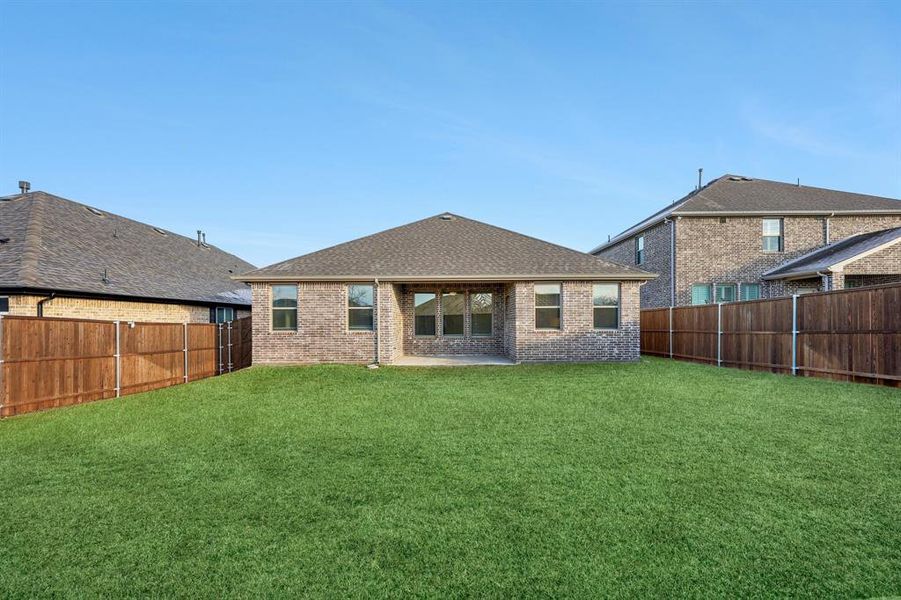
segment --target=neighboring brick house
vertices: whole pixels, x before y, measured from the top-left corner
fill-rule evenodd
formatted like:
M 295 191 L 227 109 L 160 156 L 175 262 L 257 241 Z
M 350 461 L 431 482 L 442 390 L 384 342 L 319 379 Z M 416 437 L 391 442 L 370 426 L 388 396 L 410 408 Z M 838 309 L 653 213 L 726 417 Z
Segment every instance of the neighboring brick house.
M 231 279 L 231 275 L 252 269 L 253 265 L 208 244 L 202 239 L 195 240 L 50 194 L 37 191 L 0 198 L 0 314 L 111 320 L 181 322 L 212 322 L 229 320 L 250 314 L 250 288 Z
M 836 271 L 779 276 L 778 268 L 814 251 L 853 236 L 901 227 L 901 201 L 893 199 L 730 175 L 724 175 L 658 212 L 592 250 L 591 254 L 660 274 L 659 278 L 642 287 L 641 307 L 679 306 L 702 303 L 775 297 L 811 291 L 901 281 L 901 274 L 895 250 L 886 249 L 851 262 L 836 264 Z
M 515 361 L 631 361 L 639 359 L 639 287 L 656 276 L 643 270 L 624 266 L 473 220 L 446 213 L 236 276 L 253 288 L 253 356 L 254 364 L 336 362 L 359 363 L 392 363 L 402 356 L 471 355 L 503 355 Z

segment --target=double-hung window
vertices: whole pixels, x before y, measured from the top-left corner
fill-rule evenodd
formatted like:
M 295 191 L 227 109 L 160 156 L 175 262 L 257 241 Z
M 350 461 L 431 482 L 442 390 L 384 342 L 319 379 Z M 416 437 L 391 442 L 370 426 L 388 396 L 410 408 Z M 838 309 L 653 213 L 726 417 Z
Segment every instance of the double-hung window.
M 760 284 L 754 283 L 746 283 L 741 285 L 741 300 L 756 300 L 760 298 Z
M 698 305 L 709 304 L 711 301 L 711 289 L 709 284 L 693 284 L 691 288 L 691 300 L 692 305 Z
M 617 329 L 619 325 L 619 314 L 620 288 L 618 283 L 604 283 L 593 285 L 593 323 L 595 329 Z
M 9 297 L 0 297 L 0 314 L 5 314 L 9 312 Z
M 414 294 L 414 335 L 419 336 L 434 336 L 436 332 L 436 294 L 429 292 L 418 292 Z
M 442 294 L 442 314 L 443 326 L 442 333 L 446 336 L 463 336 L 464 329 L 465 295 L 457 292 L 446 292 Z
M 297 330 L 298 302 L 298 287 L 295 285 L 273 285 L 271 289 L 272 291 L 272 329 L 287 331 Z
M 716 284 L 716 302 L 719 303 L 736 301 L 736 284 Z
M 492 293 L 486 292 L 474 292 L 470 294 L 470 314 L 471 336 L 488 336 L 492 335 L 493 303 L 493 297 Z
M 373 285 L 349 285 L 347 297 L 348 319 L 348 330 L 356 330 L 369 331 L 373 330 L 373 317 L 374 289 Z
M 535 325 L 537 329 L 561 329 L 561 283 L 545 283 L 543 284 L 535 284 Z
M 645 237 L 643 235 L 636 237 L 636 264 L 641 266 L 644 262 L 644 255 Z
M 784 240 L 783 219 L 779 218 L 767 218 L 762 220 L 762 249 L 766 252 L 779 252 L 783 251 L 784 245 Z

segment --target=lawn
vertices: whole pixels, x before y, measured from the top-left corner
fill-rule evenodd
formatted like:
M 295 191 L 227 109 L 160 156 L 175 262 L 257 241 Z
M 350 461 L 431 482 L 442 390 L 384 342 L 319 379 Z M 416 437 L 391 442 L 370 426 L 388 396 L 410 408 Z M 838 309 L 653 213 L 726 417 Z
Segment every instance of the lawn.
M 337 596 L 776 596 L 843 597 L 901 595 L 901 392 L 892 389 L 739 371 L 653 359 L 630 365 L 561 365 L 441 369 L 365 368 L 348 366 L 259 368 L 146 394 L 0 421 L 0 596 L 265 596 L 282 595 Z

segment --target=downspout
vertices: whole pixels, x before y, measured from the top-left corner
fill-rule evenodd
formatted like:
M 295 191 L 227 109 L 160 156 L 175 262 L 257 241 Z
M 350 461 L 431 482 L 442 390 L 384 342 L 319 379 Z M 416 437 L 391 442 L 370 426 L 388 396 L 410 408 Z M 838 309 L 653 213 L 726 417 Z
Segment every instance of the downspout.
M 374 299 L 373 299 L 375 307 L 374 316 L 375 320 L 374 333 L 375 355 L 374 365 L 380 365 L 380 352 L 379 335 L 381 319 L 381 312 L 378 299 L 379 297 L 379 282 L 376 277 L 374 280 Z
M 829 274 L 818 271 L 816 274 L 822 278 L 823 291 L 831 291 L 830 278 Z
M 826 245 L 830 244 L 831 236 L 830 228 L 831 220 L 835 213 L 833 211 L 825 220 L 825 243 Z
M 36 309 L 37 309 L 37 317 L 43 317 L 43 307 L 44 303 L 51 301 L 56 297 L 56 293 L 54 292 L 38 301 Z

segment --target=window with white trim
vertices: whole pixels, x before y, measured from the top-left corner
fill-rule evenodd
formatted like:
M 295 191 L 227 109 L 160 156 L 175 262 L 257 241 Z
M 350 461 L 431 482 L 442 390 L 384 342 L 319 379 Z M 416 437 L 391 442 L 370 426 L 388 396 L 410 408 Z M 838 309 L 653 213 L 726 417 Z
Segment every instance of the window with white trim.
M 603 283 L 593 285 L 593 324 L 595 329 L 618 329 L 619 323 L 620 287 L 618 283 Z
M 535 299 L 535 325 L 537 329 L 561 329 L 561 283 L 536 283 L 534 287 Z
M 766 218 L 762 220 L 762 249 L 766 252 L 782 252 L 784 247 L 784 230 L 783 219 L 779 218 Z
M 443 323 L 442 334 L 446 336 L 462 336 L 464 332 L 465 294 L 458 292 L 444 292 L 442 295 L 442 317 Z
M 709 304 L 711 301 L 711 287 L 707 284 L 693 284 L 691 288 L 691 301 L 692 305 L 698 305 Z
M 756 283 L 745 283 L 741 285 L 741 300 L 755 300 L 760 299 L 761 295 L 760 284 Z
M 271 289 L 272 307 L 271 305 L 272 319 L 272 329 L 275 331 L 296 331 L 298 318 L 298 289 L 297 285 L 273 285 Z
M 436 294 L 431 292 L 416 292 L 414 295 L 414 335 L 419 336 L 434 336 L 436 333 Z
M 233 321 L 235 317 L 234 307 L 215 307 L 212 315 L 213 319 L 212 322 L 217 323 L 227 323 Z
M 716 303 L 734 302 L 736 298 L 736 284 L 716 284 Z
M 347 303 L 348 313 L 348 329 L 352 330 L 369 331 L 373 330 L 374 322 L 373 314 L 374 312 L 374 286 L 370 284 L 363 284 L 361 285 L 348 285 Z
M 642 265 L 644 261 L 644 256 L 645 236 L 641 235 L 636 238 L 636 265 Z
M 484 336 L 491 336 L 493 331 L 493 294 L 489 292 L 474 292 L 470 294 L 470 329 L 471 335 L 475 337 Z

